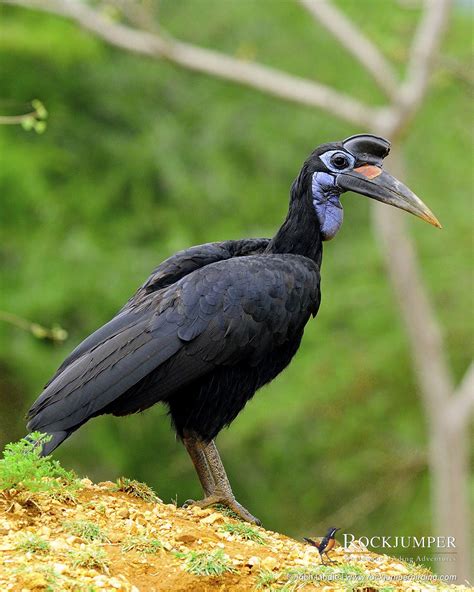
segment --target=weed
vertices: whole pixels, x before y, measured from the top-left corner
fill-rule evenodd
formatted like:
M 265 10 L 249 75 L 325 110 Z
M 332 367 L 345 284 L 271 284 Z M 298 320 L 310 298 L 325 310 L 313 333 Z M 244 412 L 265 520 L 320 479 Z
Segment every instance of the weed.
M 123 543 L 121 548 L 123 552 L 135 551 L 139 553 L 148 554 L 155 554 L 159 552 L 163 547 L 162 543 L 157 539 L 149 538 L 145 535 L 136 536 L 128 537 Z
M 221 548 L 212 553 L 204 551 L 191 551 L 187 553 L 180 553 L 175 555 L 185 559 L 185 570 L 193 575 L 202 576 L 218 576 L 224 573 L 236 573 L 236 570 L 230 564 L 229 558 L 225 555 Z
M 235 512 L 225 505 L 223 504 L 217 503 L 219 504 L 214 504 L 213 507 L 221 513 L 226 516 L 234 519 L 238 521 L 243 522 L 243 521 L 240 516 L 238 516 Z
M 52 438 L 48 435 L 35 432 L 17 442 L 8 444 L 5 448 L 2 459 L 0 459 L 0 490 L 27 490 L 33 492 L 45 492 L 57 496 L 62 492 L 71 494 L 79 487 L 79 483 L 74 473 L 61 467 L 58 461 L 52 460 L 50 456 L 40 457 L 42 445 L 46 443 Z
M 147 485 L 138 481 L 129 479 L 125 477 L 121 477 L 117 479 L 116 484 L 115 491 L 119 491 L 124 492 L 144 500 L 144 501 L 156 503 L 161 501 L 153 490 Z
M 257 580 L 256 588 L 260 590 L 261 589 L 265 589 L 272 588 L 277 582 L 280 574 L 277 574 L 269 570 L 264 569 L 260 570 L 258 575 Z
M 26 552 L 37 553 L 45 553 L 49 552 L 50 548 L 50 543 L 46 540 L 33 533 L 24 533 L 21 537 L 17 545 L 16 549 L 22 550 Z
M 69 532 L 87 541 L 95 541 L 104 543 L 109 542 L 109 540 L 98 524 L 85 520 L 78 520 L 74 521 L 68 521 L 63 523 L 63 527 Z
M 285 574 L 290 582 L 294 582 L 296 586 L 311 582 L 320 584 L 325 581 L 333 582 L 335 578 L 339 582 L 347 584 L 347 590 L 350 591 L 357 589 L 373 588 L 375 578 L 374 574 L 367 573 L 361 567 L 353 565 L 344 564 L 335 566 L 320 565 L 314 568 L 306 567 L 298 567 L 287 569 Z M 324 577 L 327 576 L 327 581 Z
M 258 590 L 265 590 L 268 592 L 293 592 L 304 586 L 304 584 L 296 583 L 289 581 L 286 574 L 280 572 L 276 573 L 265 569 L 261 569 L 257 577 L 256 588 Z
M 424 566 L 417 564 L 413 562 L 409 562 L 403 561 L 403 566 L 404 564 L 408 571 L 409 575 L 420 576 L 431 576 L 433 575 L 431 570 Z
M 38 583 L 38 577 L 42 583 L 38 585 L 46 592 L 54 592 L 65 589 L 60 584 L 61 576 L 54 569 L 54 568 L 48 565 L 38 565 L 27 562 L 13 569 L 12 573 L 20 575 L 22 579 L 28 580 L 35 579 Z M 28 588 L 23 588 L 21 589 L 25 590 Z
M 74 568 L 81 567 L 92 569 L 97 569 L 105 573 L 108 573 L 109 559 L 103 548 L 96 545 L 89 545 L 84 548 L 70 552 L 70 556 L 72 560 Z
M 265 537 L 254 528 L 246 523 L 241 522 L 234 524 L 226 524 L 220 528 L 223 531 L 238 536 L 243 539 L 252 541 L 262 545 L 266 544 Z

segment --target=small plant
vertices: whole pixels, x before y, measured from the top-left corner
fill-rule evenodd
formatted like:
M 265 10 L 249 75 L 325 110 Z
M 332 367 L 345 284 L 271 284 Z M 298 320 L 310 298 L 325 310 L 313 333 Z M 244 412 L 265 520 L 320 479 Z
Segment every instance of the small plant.
M 284 582 L 285 574 L 280 572 L 276 573 L 265 569 L 261 569 L 257 577 L 256 588 L 258 590 L 266 590 L 269 592 L 293 592 L 301 587 L 304 587 L 304 584 L 289 582 L 287 578 Z
M 104 543 L 109 542 L 109 540 L 98 524 L 85 520 L 78 520 L 76 521 L 68 521 L 63 524 L 65 530 L 87 541 L 95 541 Z
M 228 558 L 221 549 L 220 549 L 212 553 L 204 551 L 197 552 L 195 551 L 177 555 L 186 559 L 185 570 L 193 575 L 202 576 L 218 576 L 224 573 L 236 573 L 236 569 L 231 566 Z
M 276 584 L 280 575 L 269 570 L 263 569 L 260 570 L 257 578 L 257 582 L 256 587 L 258 590 L 271 588 L 276 585 Z
M 213 505 L 214 508 L 221 513 L 226 516 L 234 519 L 238 521 L 243 522 L 243 521 L 240 516 L 239 516 L 232 510 L 228 507 L 223 504 L 218 503 Z
M 27 533 L 22 535 L 16 547 L 17 549 L 22 550 L 26 552 L 37 553 L 45 553 L 49 552 L 50 548 L 50 543 L 46 540 L 33 533 Z
M 149 502 L 156 503 L 161 501 L 152 489 L 147 485 L 138 481 L 129 479 L 125 477 L 121 477 L 117 479 L 115 491 L 119 491 L 124 492 L 144 500 L 144 501 Z
M 97 569 L 105 573 L 108 573 L 109 559 L 104 549 L 96 545 L 89 545 L 84 548 L 69 553 L 73 561 L 73 567 L 82 567 L 92 569 Z
M 159 552 L 163 547 L 162 543 L 157 539 L 149 539 L 145 535 L 129 537 L 123 543 L 121 548 L 123 552 L 135 551 L 139 553 L 146 554 L 155 554 Z
M 58 461 L 52 460 L 50 456 L 40 457 L 42 445 L 52 440 L 50 435 L 35 432 L 17 442 L 8 444 L 5 448 L 2 459 L 0 459 L 0 490 L 27 490 L 33 492 L 44 492 L 58 495 L 62 492 L 72 494 L 79 486 L 76 476 L 72 471 L 67 471 L 61 467 Z
M 402 561 L 402 564 L 407 568 L 409 575 L 422 576 L 431 576 L 433 575 L 432 571 L 428 568 L 422 565 L 417 564 L 413 562 Z
M 48 565 L 40 565 L 36 562 L 27 562 L 14 569 L 12 573 L 21 575 L 24 578 L 37 578 L 39 575 L 47 585 L 44 589 L 47 592 L 54 592 L 65 589 L 60 585 L 61 575 L 57 573 L 53 567 Z
M 242 523 L 230 524 L 226 524 L 220 529 L 223 531 L 231 534 L 236 535 L 245 540 L 249 540 L 257 543 L 262 545 L 266 544 L 265 537 L 254 528 L 246 523 L 240 522 Z
M 298 567 L 287 569 L 285 573 L 289 581 L 302 583 L 310 581 L 316 581 L 320 583 L 326 581 L 324 576 L 327 576 L 327 582 L 333 582 L 335 578 L 339 581 L 348 583 L 348 590 L 370 588 L 374 588 L 375 575 L 368 573 L 358 566 L 346 564 L 332 566 L 322 565 L 312 568 Z
M 329 567 L 327 570 L 325 565 L 323 570 L 319 567 L 315 568 L 307 567 L 297 567 L 286 569 L 284 572 L 284 576 L 288 587 L 293 586 L 293 590 L 299 587 L 303 587 L 307 584 L 320 584 L 324 579 L 324 574 L 330 574 L 334 573 Z

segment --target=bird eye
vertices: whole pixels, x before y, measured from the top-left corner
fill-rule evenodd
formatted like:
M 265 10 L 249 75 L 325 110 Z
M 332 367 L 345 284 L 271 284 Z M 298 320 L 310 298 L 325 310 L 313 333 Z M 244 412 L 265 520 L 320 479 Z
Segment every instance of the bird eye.
M 331 150 L 324 153 L 319 157 L 330 172 L 337 173 L 347 170 L 354 166 L 355 162 L 355 158 L 350 154 L 343 151 L 339 150 Z
M 349 159 L 344 154 L 340 153 L 337 153 L 332 156 L 330 161 L 332 165 L 336 168 L 340 170 L 347 168 L 349 165 Z

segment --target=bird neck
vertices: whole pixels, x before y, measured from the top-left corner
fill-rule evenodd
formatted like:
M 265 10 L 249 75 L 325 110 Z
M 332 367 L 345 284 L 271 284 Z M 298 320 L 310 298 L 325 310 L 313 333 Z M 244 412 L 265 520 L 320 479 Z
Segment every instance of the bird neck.
M 322 256 L 322 239 L 319 219 L 312 204 L 311 197 L 301 188 L 303 184 L 300 176 L 291 187 L 289 211 L 286 218 L 282 225 L 267 247 L 267 252 L 276 253 L 286 253 L 300 255 L 310 258 L 320 265 Z

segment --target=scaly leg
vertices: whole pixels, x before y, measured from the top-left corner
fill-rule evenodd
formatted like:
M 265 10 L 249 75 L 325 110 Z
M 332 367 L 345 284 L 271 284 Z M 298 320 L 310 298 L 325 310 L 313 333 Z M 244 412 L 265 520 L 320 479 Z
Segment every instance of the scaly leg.
M 200 501 L 194 502 L 190 499 L 188 502 L 203 508 L 216 504 L 222 504 L 228 507 L 242 519 L 248 522 L 260 525 L 261 522 L 237 502 L 233 493 L 218 451 L 214 441 L 205 443 L 196 439 L 196 447 L 199 448 L 207 461 L 207 465 L 214 481 L 214 487 L 210 494 L 205 492 L 205 498 Z
M 214 478 L 211 472 L 200 442 L 194 434 L 186 433 L 183 439 L 183 442 L 190 457 L 193 463 L 204 491 L 204 495 L 207 497 L 213 493 L 215 486 Z M 193 500 L 187 500 L 186 504 L 193 503 Z

